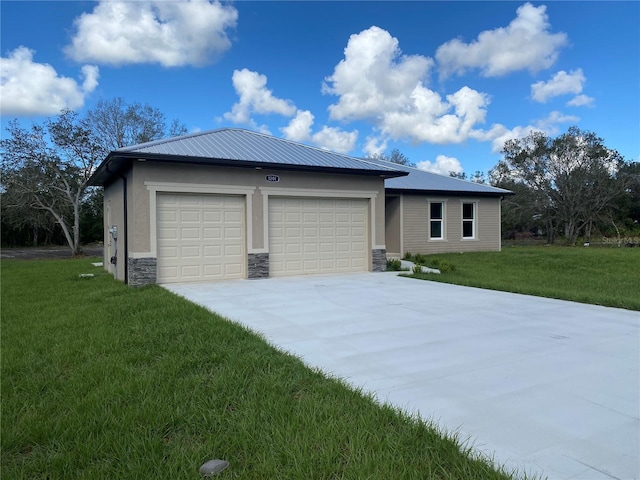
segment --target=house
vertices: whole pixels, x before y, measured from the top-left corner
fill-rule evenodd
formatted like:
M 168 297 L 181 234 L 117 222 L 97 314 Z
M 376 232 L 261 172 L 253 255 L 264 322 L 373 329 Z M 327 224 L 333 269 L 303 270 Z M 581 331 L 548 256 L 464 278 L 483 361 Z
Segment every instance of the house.
M 480 251 L 501 251 L 501 201 L 504 196 L 511 195 L 511 191 L 482 184 L 465 181 L 457 178 L 435 174 L 415 168 L 383 161 L 366 159 L 370 162 L 380 166 L 390 166 L 408 173 L 407 176 L 391 178 L 385 181 L 386 196 L 385 213 L 385 240 L 387 256 L 401 258 L 406 252 L 427 254 L 434 253 Z
M 452 179 L 454 187 L 449 188 L 447 178 L 389 163 L 359 159 L 242 129 L 220 129 L 136 145 L 111 152 L 91 176 L 90 185 L 104 186 L 105 265 L 116 277 L 131 285 L 324 273 L 385 270 L 388 253 L 431 251 L 433 245 L 452 246 L 454 250 L 500 249 L 500 196 L 508 192 Z M 434 244 L 439 220 L 443 238 Z

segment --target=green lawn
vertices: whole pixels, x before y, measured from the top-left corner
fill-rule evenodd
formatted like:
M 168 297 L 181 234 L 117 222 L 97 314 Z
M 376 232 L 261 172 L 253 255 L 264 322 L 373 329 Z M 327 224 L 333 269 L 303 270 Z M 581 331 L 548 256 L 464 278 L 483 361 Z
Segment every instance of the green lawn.
M 436 274 L 419 274 L 413 276 L 423 279 L 533 295 L 622 308 L 640 311 L 640 248 L 540 246 L 504 246 L 502 252 L 483 252 L 428 255 L 422 263 L 427 265 L 445 262 L 453 267 L 452 271 Z
M 228 321 L 191 304 L 157 286 L 135 289 L 124 286 L 85 259 L 42 261 L 2 261 L 1 386 L 1 478 L 6 479 L 197 479 L 199 465 L 211 458 L 227 459 L 231 466 L 215 478 L 270 479 L 509 479 L 508 475 L 496 471 L 487 461 L 475 459 L 455 440 L 445 438 L 431 426 L 387 406 L 379 406 L 371 398 L 304 366 L 298 359 L 272 349 L 261 338 Z M 96 273 L 95 278 L 79 279 L 80 273 Z

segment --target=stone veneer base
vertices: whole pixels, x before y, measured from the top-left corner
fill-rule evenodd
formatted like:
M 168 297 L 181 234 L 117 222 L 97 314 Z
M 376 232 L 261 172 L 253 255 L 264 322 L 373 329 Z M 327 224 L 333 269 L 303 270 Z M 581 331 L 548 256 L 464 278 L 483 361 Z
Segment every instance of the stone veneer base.
M 269 253 L 249 253 L 248 256 L 248 279 L 256 279 L 269 278 Z
M 386 266 L 387 262 L 386 255 L 386 249 L 372 249 L 372 272 L 382 272 L 386 271 Z
M 157 275 L 157 258 L 153 257 L 146 258 L 128 258 L 128 284 L 131 286 L 142 286 L 156 283 Z

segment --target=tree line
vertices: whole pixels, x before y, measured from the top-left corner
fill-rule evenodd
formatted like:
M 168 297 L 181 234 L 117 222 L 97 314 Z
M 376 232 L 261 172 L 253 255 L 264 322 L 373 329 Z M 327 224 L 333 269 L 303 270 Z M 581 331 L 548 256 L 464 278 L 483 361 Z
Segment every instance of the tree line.
M 1 167 L 0 194 L 1 236 L 2 246 L 34 246 L 50 244 L 67 244 L 74 255 L 81 252 L 81 245 L 103 239 L 102 202 L 102 189 L 88 186 L 88 180 L 100 162 L 113 150 L 170 136 L 181 135 L 187 132 L 185 125 L 176 120 L 168 124 L 163 113 L 147 104 L 129 103 L 119 98 L 101 100 L 83 116 L 70 110 L 64 110 L 55 118 L 25 128 L 15 119 L 8 123 L 8 136 L 0 141 Z
M 31 246 L 66 243 L 74 254 L 80 253 L 82 244 L 103 240 L 102 189 L 87 186 L 87 182 L 96 167 L 112 150 L 163 138 L 187 133 L 185 125 L 176 120 L 168 123 L 163 113 L 147 104 L 127 103 L 121 98 L 100 101 L 83 116 L 69 110 L 62 111 L 57 117 L 26 128 L 13 119 L 7 127 L 9 136 L 0 141 L 1 167 L 0 192 L 1 238 L 3 246 Z M 636 235 L 640 230 L 640 163 L 627 161 L 594 133 L 573 127 L 555 139 L 541 132 L 533 132 L 526 137 L 507 141 L 502 151 L 502 160 L 486 175 L 478 170 L 468 178 L 464 173 L 450 173 L 455 177 L 511 190 L 515 195 L 505 196 L 502 205 L 502 231 L 506 238 L 522 235 L 543 235 L 549 244 L 561 237 L 569 244 L 575 244 L 579 237 L 589 241 L 595 232 L 615 236 Z M 390 153 L 378 154 L 375 158 L 409 166 L 416 166 L 402 153 L 396 148 Z
M 550 137 L 540 132 L 534 132 L 524 138 L 506 141 L 502 152 L 503 157 L 489 173 L 489 178 L 492 185 L 510 190 L 516 195 L 505 197 L 502 207 L 503 215 L 502 222 L 503 232 L 507 235 L 514 235 L 518 232 L 531 232 L 543 235 L 548 243 L 553 244 L 560 236 L 566 244 L 574 245 L 580 238 L 589 243 L 596 232 L 602 235 L 612 235 L 618 237 L 640 231 L 640 163 L 627 161 L 615 150 L 607 147 L 602 139 L 592 132 L 571 127 L 567 132 L 555 138 Z

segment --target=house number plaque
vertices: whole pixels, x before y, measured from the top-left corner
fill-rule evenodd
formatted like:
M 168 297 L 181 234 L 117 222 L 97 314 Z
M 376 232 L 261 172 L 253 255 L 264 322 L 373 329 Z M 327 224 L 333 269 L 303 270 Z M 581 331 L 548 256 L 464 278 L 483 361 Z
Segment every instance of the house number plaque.
M 272 174 L 268 175 L 266 175 L 266 181 L 271 182 L 279 182 L 280 179 L 278 175 Z

